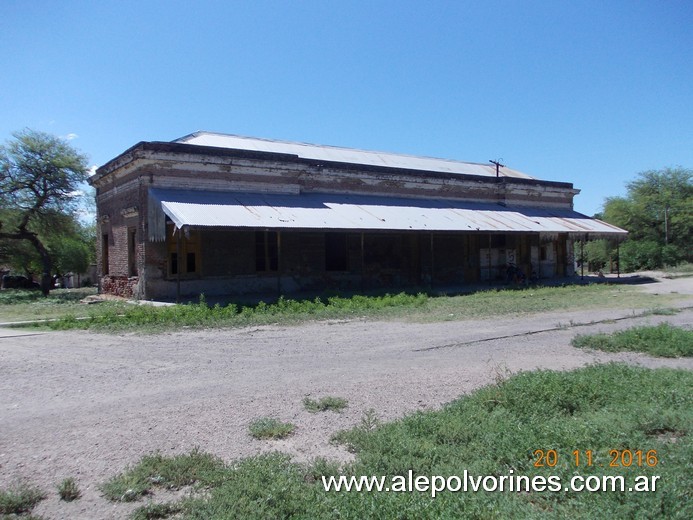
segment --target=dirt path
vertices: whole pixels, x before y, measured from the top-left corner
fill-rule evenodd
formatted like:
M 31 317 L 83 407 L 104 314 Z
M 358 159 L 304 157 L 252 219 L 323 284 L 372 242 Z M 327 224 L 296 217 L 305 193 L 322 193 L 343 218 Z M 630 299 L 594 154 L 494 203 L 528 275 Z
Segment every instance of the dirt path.
M 393 322 L 326 322 L 287 327 L 273 326 L 219 331 L 196 331 L 150 336 L 132 334 L 106 335 L 78 332 L 0 337 L 0 489 L 24 479 L 40 486 L 52 495 L 34 510 L 46 518 L 125 518 L 134 505 L 108 503 L 95 486 L 156 449 L 166 454 L 186 452 L 196 446 L 229 460 L 271 450 L 287 451 L 302 461 L 318 456 L 346 459 L 349 455 L 329 443 L 331 433 L 358 423 L 364 411 L 372 407 L 385 421 L 417 410 L 435 407 L 492 381 L 500 373 L 540 368 L 569 369 L 596 362 L 619 360 L 653 367 L 672 366 L 693 369 L 692 359 L 662 360 L 634 354 L 605 354 L 571 348 L 570 339 L 576 334 L 666 322 L 692 327 L 693 310 L 687 309 L 676 315 L 633 318 L 633 310 L 589 311 L 535 315 L 531 317 L 424 324 Z M 286 441 L 256 441 L 248 436 L 248 423 L 261 416 L 272 416 L 297 424 L 297 433 Z M 349 408 L 343 413 L 310 414 L 302 408 L 304 396 L 340 396 L 349 399 Z M 54 491 L 57 481 L 75 476 L 85 496 L 74 503 L 60 503 Z M 690 292 L 693 279 L 660 285 L 662 291 Z M 573 325 L 606 319 L 619 321 L 582 326 Z

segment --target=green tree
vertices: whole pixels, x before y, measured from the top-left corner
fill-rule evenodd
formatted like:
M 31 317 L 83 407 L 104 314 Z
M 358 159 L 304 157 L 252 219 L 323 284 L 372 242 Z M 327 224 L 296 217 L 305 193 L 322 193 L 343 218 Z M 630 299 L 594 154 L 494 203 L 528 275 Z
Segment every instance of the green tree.
M 48 295 L 51 284 L 51 275 L 54 265 L 54 256 L 47 244 L 52 234 L 61 233 L 61 224 L 66 221 L 63 217 L 73 215 L 79 200 L 79 185 L 87 179 L 87 158 L 69 145 L 66 141 L 46 133 L 26 129 L 13 135 L 14 139 L 0 147 L 0 204 L 3 210 L 0 214 L 0 240 L 28 242 L 33 248 L 39 258 L 42 273 L 41 286 L 44 295 Z
M 628 241 L 624 244 L 621 251 L 622 265 L 625 270 L 650 269 L 678 263 L 682 260 L 693 261 L 693 170 L 678 167 L 659 170 L 649 170 L 639 174 L 637 179 L 627 184 L 627 196 L 607 198 L 604 207 L 602 218 L 607 221 L 629 231 Z

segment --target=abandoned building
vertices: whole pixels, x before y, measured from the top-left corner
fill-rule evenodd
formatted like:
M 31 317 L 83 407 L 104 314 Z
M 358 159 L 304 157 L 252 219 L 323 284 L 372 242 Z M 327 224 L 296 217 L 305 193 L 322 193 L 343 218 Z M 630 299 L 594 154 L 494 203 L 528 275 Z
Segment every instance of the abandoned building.
M 578 192 L 571 183 L 543 181 L 498 164 L 482 164 L 202 132 L 197 132 L 171 142 L 140 142 L 98 169 L 89 182 L 96 188 L 100 291 L 143 299 L 172 299 L 197 295 L 286 294 L 308 291 L 445 286 L 461 286 L 506 278 L 509 265 L 538 278 L 570 276 L 574 273 L 573 241 L 601 237 L 624 238 L 626 231 L 573 211 L 573 198 Z

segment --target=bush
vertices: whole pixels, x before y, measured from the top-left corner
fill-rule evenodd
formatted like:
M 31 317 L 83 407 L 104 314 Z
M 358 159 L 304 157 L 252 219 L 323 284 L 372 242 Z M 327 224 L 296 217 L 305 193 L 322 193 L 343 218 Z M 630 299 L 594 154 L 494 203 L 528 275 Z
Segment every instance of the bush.
M 652 270 L 662 267 L 662 249 L 657 242 L 648 240 L 634 241 L 625 241 L 621 246 L 619 255 L 622 271 L 629 272 L 640 270 Z
M 249 428 L 251 436 L 256 439 L 281 439 L 286 437 L 293 433 L 295 429 L 294 425 L 290 423 L 285 423 L 273 418 L 261 418 L 252 422 Z
M 610 352 L 631 351 L 647 353 L 659 357 L 693 357 L 693 331 L 677 328 L 665 322 L 657 326 L 636 327 L 610 334 L 577 335 L 571 343 L 577 348 L 585 348 L 596 349 Z
M 344 398 L 329 396 L 316 400 L 306 397 L 303 401 L 304 406 L 309 412 L 313 413 L 330 410 L 339 412 L 348 406 L 348 401 Z
M 30 512 L 35 507 L 37 503 L 46 498 L 46 494 L 38 489 L 27 485 L 23 485 L 15 489 L 7 491 L 0 490 L 0 515 L 17 515 Z
M 662 247 L 662 260 L 663 266 L 675 266 L 679 264 L 685 260 L 685 255 L 681 249 L 675 245 L 669 244 Z

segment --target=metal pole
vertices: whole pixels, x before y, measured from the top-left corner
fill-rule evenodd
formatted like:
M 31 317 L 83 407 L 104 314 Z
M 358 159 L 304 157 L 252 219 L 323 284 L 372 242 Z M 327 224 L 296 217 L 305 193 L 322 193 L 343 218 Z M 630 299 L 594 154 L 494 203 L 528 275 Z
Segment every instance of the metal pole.
M 431 289 L 433 288 L 434 274 L 434 239 L 433 232 L 431 232 L 430 235 L 430 256 L 431 266 L 430 270 L 431 274 L 430 281 L 430 285 Z
M 617 252 L 616 256 L 617 264 L 617 278 L 620 278 L 620 242 L 621 241 L 617 240 Z
M 182 228 L 178 228 L 176 236 L 176 303 L 180 303 L 180 282 L 181 260 L 181 240 Z M 174 226 L 174 234 L 176 233 L 176 229 Z
M 584 236 L 581 240 L 581 255 L 580 253 L 581 259 L 581 280 L 584 280 Z
M 280 231 L 277 231 L 277 257 L 278 255 L 277 262 L 277 286 L 278 296 L 281 296 L 281 269 L 282 261 L 281 263 L 282 258 L 281 251 L 281 235 Z
M 491 235 L 489 232 L 488 237 L 488 263 L 487 261 L 488 269 L 488 278 L 489 284 L 490 286 L 492 282 L 491 269 L 492 269 L 491 264 Z
M 363 290 L 365 286 L 365 264 L 364 241 L 364 232 L 361 232 L 360 237 L 361 251 L 360 249 L 361 265 L 361 289 Z

